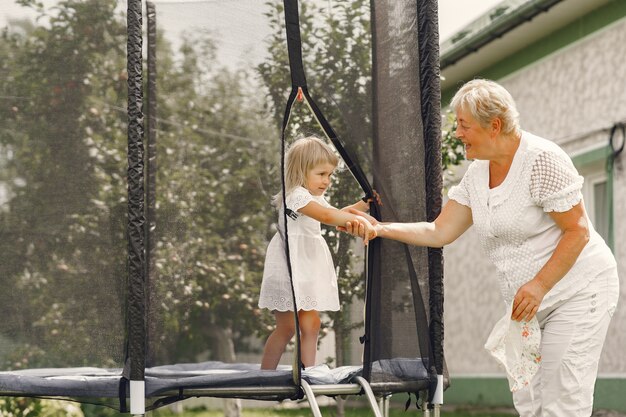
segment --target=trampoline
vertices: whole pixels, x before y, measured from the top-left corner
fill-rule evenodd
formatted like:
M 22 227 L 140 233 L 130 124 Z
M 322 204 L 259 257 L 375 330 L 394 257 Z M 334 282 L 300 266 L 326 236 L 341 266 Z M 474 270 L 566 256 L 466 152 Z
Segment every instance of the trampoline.
M 10 30 L 0 49 L 14 51 L 1 66 L 13 82 L 0 84 L 0 93 L 9 110 L 0 114 L 5 126 L 0 133 L 0 219 L 3 223 L 2 312 L 7 319 L 0 327 L 0 395 L 65 399 L 104 405 L 136 415 L 185 398 L 204 396 L 278 401 L 306 397 L 316 417 L 320 414 L 314 395 L 365 395 L 376 416 L 384 412 L 390 394 L 408 392 L 422 397 L 425 411 L 440 406 L 448 382 L 443 355 L 443 266 L 441 250 L 417 248 L 377 239 L 362 253 L 351 237 L 325 229 L 341 279 L 342 312 L 323 317 L 335 340 L 335 362 L 302 369 L 297 338 L 283 365 L 274 371 L 261 371 L 255 357 L 270 326 L 270 315 L 256 307 L 265 247 L 277 224 L 270 197 L 279 190 L 284 149 L 297 137 L 314 134 L 332 143 L 345 167 L 330 195 L 336 207 L 378 190 L 385 205 L 371 207 L 372 214 L 384 221 L 434 220 L 441 207 L 441 161 L 437 5 L 436 1 L 270 2 L 221 0 L 125 2 L 91 0 L 37 12 L 44 16 L 37 30 Z M 11 72 L 31 61 L 30 70 Z

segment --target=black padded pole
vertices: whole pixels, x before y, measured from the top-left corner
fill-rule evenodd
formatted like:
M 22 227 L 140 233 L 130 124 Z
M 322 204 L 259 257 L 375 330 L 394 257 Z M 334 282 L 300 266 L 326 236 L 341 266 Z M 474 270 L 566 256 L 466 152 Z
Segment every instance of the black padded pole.
M 421 109 L 425 143 L 426 207 L 427 221 L 434 221 L 442 210 L 441 127 L 440 73 L 439 64 L 439 46 L 437 0 L 421 0 L 417 2 L 418 30 L 418 39 L 420 62 Z M 444 366 L 443 345 L 443 257 L 441 248 L 429 248 L 428 253 L 429 275 L 429 288 L 430 322 L 429 327 L 432 352 L 435 366 L 438 375 L 442 375 Z
M 372 322 L 372 318 L 376 316 L 375 306 L 371 298 L 380 293 L 379 283 L 381 274 L 381 266 L 380 259 L 382 247 L 380 239 L 376 239 L 368 244 L 366 267 L 366 278 L 364 320 L 364 333 L 360 340 L 363 345 L 363 377 L 370 382 L 371 378 L 372 350 L 370 325 Z M 370 0 L 370 14 L 372 58 L 372 75 L 376 74 L 378 70 L 377 53 L 375 7 L 376 9 L 375 0 Z M 378 95 L 377 76 L 372 76 L 372 127 L 373 141 L 376 142 L 378 133 L 378 123 L 376 115 L 378 111 L 377 100 Z M 370 205 L 370 209 L 376 209 L 376 219 L 382 220 L 380 211 L 378 205 Z M 377 181 L 374 176 L 374 186 L 378 188 Z M 377 280 L 372 278 L 377 276 Z
M 128 219 L 127 227 L 128 247 L 128 326 L 127 331 L 128 349 L 127 356 L 128 378 L 132 381 L 143 381 L 145 368 L 145 300 L 144 275 L 145 271 L 144 240 L 144 226 L 145 222 L 144 209 L 143 119 L 142 106 L 143 95 L 142 90 L 142 7 L 141 0 L 128 0 L 127 19 L 128 38 L 127 43 L 128 99 Z
M 154 354 L 150 343 L 151 337 L 154 332 L 153 328 L 155 320 L 151 320 L 151 299 L 156 281 L 156 273 L 154 249 L 156 222 L 156 204 L 157 144 L 157 60 L 156 52 L 157 32 L 156 10 L 154 3 L 146 2 L 147 16 L 147 129 L 146 188 L 146 234 L 145 238 L 146 270 L 145 276 L 146 280 L 146 315 L 147 319 L 146 330 L 146 358 L 147 366 L 152 366 L 154 362 Z

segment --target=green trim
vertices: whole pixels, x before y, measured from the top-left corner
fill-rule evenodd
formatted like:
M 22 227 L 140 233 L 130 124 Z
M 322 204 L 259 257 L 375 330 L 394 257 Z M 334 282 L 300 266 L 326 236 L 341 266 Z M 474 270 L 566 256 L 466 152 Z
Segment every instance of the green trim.
M 477 376 L 471 377 L 458 376 L 451 378 L 451 387 L 444 392 L 444 404 L 457 405 L 476 405 L 492 407 L 513 407 L 511 394 L 508 387 L 508 383 L 505 377 L 481 377 Z M 626 391 L 626 377 L 599 377 L 596 382 L 594 397 L 594 409 L 605 409 L 626 412 L 626 402 L 623 396 Z
M 604 213 L 608 218 L 608 229 L 607 244 L 613 253 L 615 248 L 614 235 L 614 176 L 612 164 L 608 163 L 611 153 L 611 149 L 608 145 L 588 152 L 583 153 L 572 158 L 572 160 L 577 169 L 580 169 L 593 164 L 602 163 L 605 165 L 607 180 L 607 207 L 608 213 Z
M 451 377 L 451 385 L 444 393 L 444 404 L 461 405 L 477 405 L 491 407 L 513 407 L 513 402 L 506 377 Z
M 600 148 L 572 157 L 572 160 L 577 169 L 579 169 L 585 166 L 602 161 L 606 161 L 606 160 L 610 154 L 610 148 L 607 146 Z
M 626 13 L 626 1 L 620 0 L 612 0 L 607 4 L 581 17 L 573 22 L 509 56 L 502 59 L 497 63 L 474 74 L 470 78 L 480 77 L 497 80 L 541 59 L 575 42 L 580 40 L 597 31 L 625 17 Z M 453 96 L 458 86 L 455 86 L 442 91 L 442 104 L 447 105 Z M 464 80 L 458 80 L 460 84 Z

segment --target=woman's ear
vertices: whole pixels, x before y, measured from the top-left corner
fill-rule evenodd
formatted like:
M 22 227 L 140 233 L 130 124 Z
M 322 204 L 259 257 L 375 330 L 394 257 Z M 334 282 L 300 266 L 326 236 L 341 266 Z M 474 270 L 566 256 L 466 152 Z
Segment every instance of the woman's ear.
M 502 127 L 502 122 L 500 118 L 496 117 L 492 119 L 491 124 L 491 132 L 493 137 L 497 136 L 500 134 Z

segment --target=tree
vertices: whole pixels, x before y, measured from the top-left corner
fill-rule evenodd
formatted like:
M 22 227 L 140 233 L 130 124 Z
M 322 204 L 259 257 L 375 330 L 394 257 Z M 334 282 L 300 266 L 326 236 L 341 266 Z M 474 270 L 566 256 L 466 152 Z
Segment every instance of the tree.
M 3 152 L 3 183 L 7 197 L 0 215 L 2 224 L 0 274 L 3 280 L 2 311 L 7 320 L 2 323 L 2 334 L 18 336 L 13 342 L 22 344 L 6 361 L 6 368 L 38 366 L 113 365 L 122 361 L 123 325 L 118 279 L 124 271 L 125 250 L 123 215 L 118 209 L 124 194 L 124 116 L 105 104 L 123 102 L 125 95 L 125 54 L 124 50 L 125 26 L 115 13 L 116 1 L 82 1 L 60 1 L 45 26 L 31 26 L 22 34 L 4 32 L 0 43 L 7 54 L 1 65 L 7 75 L 0 82 L 3 105 L 0 111 L 0 147 Z M 24 302 L 16 302 L 15 294 L 29 294 Z M 36 1 L 20 1 L 25 7 L 37 7 Z M 42 8 L 37 8 L 42 16 L 47 12 Z M 120 317 L 119 322 L 111 321 L 111 317 Z M 113 339 L 120 343 L 116 350 Z
M 247 93 L 246 82 L 249 76 L 245 71 L 234 71 L 216 64 L 213 40 L 205 34 L 190 35 L 182 45 L 176 60 L 162 50 L 166 46 L 161 44 L 159 52 L 159 112 L 160 116 L 157 190 L 156 299 L 162 325 L 152 346 L 159 346 L 155 360 L 168 363 L 175 355 L 178 360 L 196 360 L 200 356 L 228 362 L 235 361 L 235 345 L 245 343 L 246 338 L 262 327 L 257 302 L 269 229 L 275 218 L 265 186 L 274 174 L 271 161 L 276 155 L 277 141 L 272 141 L 277 135 L 259 109 L 263 108 Z

